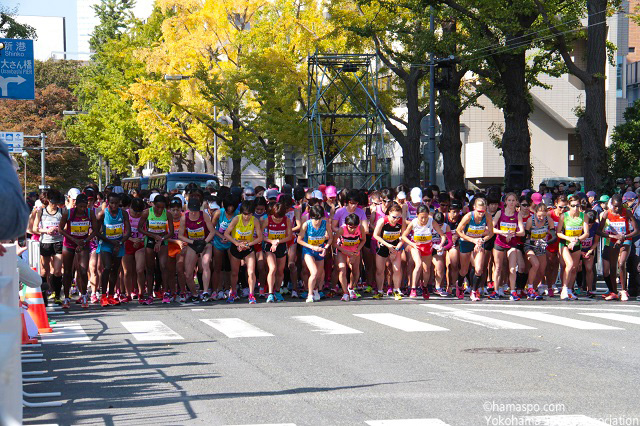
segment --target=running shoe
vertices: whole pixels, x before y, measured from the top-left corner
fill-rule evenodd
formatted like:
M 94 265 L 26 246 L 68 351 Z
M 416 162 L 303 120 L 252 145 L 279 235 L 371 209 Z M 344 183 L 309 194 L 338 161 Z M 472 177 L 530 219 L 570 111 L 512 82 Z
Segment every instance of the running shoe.
M 275 303 L 275 298 L 273 294 L 269 294 L 267 298 L 266 303 Z
M 53 302 L 58 305 L 60 305 L 64 302 L 63 301 L 62 299 L 58 297 L 54 297 Z
M 553 286 L 548 288 L 547 293 L 548 297 L 553 297 L 555 296 L 555 292 Z
M 325 293 L 322 291 L 317 292 L 319 293 L 320 299 L 324 299 L 325 297 Z
M 285 286 L 283 286 L 282 288 L 281 286 L 280 293 L 281 295 L 285 295 L 289 293 L 289 289 Z
M 144 304 L 147 305 L 152 305 L 154 300 L 154 298 L 150 295 L 144 299 Z
M 171 300 L 170 298 L 170 294 L 167 292 L 166 291 L 163 295 L 162 302 L 160 303 L 165 304 L 169 304 Z
M 487 284 L 487 289 L 492 290 L 494 289 L 494 282 L 492 281 L 488 281 Z
M 153 298 L 157 299 L 161 299 L 162 297 L 162 293 L 160 291 L 156 291 L 154 290 L 152 294 L 153 296 Z
M 131 300 L 128 296 L 124 295 L 121 295 L 119 300 L 121 304 L 125 304 L 129 302 Z
M 254 294 L 250 293 L 248 297 L 249 304 L 256 304 L 257 302 L 255 297 Z
M 456 288 L 456 297 L 459 299 L 464 299 L 464 292 L 458 285 Z
M 398 291 L 394 291 L 394 299 L 397 300 L 402 300 L 403 296 L 402 292 L 399 289 Z
M 266 296 L 265 292 L 264 287 L 260 286 L 259 289 L 259 297 L 261 298 L 265 298 Z
M 275 292 L 274 295 L 277 302 L 284 302 L 285 300 L 284 296 L 279 292 Z
M 531 288 L 529 288 L 527 292 L 527 297 L 526 295 L 527 300 L 535 300 L 536 295 L 535 291 Z
M 623 290 L 619 292 L 619 295 L 620 301 L 628 301 L 629 299 L 628 292 L 624 290 Z
M 131 299 L 133 300 L 137 300 L 139 299 L 139 295 L 137 291 L 134 290 L 131 295 Z
M 218 300 L 222 300 L 226 298 L 225 295 L 226 294 L 222 291 L 219 291 L 217 295 Z
M 341 297 L 341 301 L 346 302 L 348 302 L 350 299 L 348 294 L 343 294 L 342 299 Z M 375 299 L 375 296 L 374 297 Z
M 215 301 L 219 300 L 218 299 L 218 295 L 217 292 L 214 291 L 211 293 L 210 300 Z
M 364 292 L 367 293 L 371 293 L 373 292 L 373 288 L 369 285 L 368 285 L 364 288 Z
M 547 288 L 546 284 L 540 284 L 539 286 L 538 284 L 537 292 L 540 296 L 544 296 L 547 289 Z
M 318 290 L 314 290 L 313 293 L 313 298 L 314 302 L 316 302 L 320 301 L 321 298 L 319 293 Z
M 200 298 L 203 303 L 209 302 L 211 298 L 208 292 L 203 292 Z
M 451 295 L 441 288 L 436 288 L 435 292 L 434 293 L 439 296 L 442 297 L 448 297 Z
M 81 296 L 82 301 L 81 306 L 84 309 L 88 309 L 89 307 L 89 303 L 88 296 L 86 295 L 82 295 L 84 296 Z
M 382 292 L 377 292 L 377 293 L 373 295 L 373 299 L 374 299 L 378 300 L 383 299 L 384 296 Z M 343 297 L 345 296 L 344 294 Z
M 411 289 L 410 293 L 409 298 L 418 298 L 416 289 Z
M 230 292 L 227 301 L 227 303 L 234 303 L 234 302 L 237 297 L 236 293 L 234 292 Z
M 393 296 L 393 292 L 394 293 L 392 288 L 390 287 L 389 287 L 386 293 L 387 293 L 387 296 Z
M 477 301 L 479 300 L 477 296 L 476 291 L 471 291 L 470 294 L 470 300 L 473 301 Z
M 306 291 L 305 291 L 301 293 L 300 296 L 301 298 L 305 298 L 305 300 L 308 296 L 308 292 Z
M 82 295 L 81 295 L 75 300 L 75 304 L 81 304 L 82 302 Z
M 139 306 L 140 305 L 145 305 L 146 303 L 146 299 L 149 297 L 145 295 L 140 295 L 138 299 Z
M 75 284 L 73 284 L 70 289 L 70 294 L 73 295 L 79 294 L 79 293 Z
M 185 303 L 186 300 L 185 293 L 180 293 L 180 294 L 176 296 L 176 301 L 179 303 Z
M 120 303 L 121 302 L 112 295 L 108 295 L 107 299 L 109 304 L 115 306 L 119 305 Z
M 516 291 L 512 291 L 511 293 L 510 300 L 513 301 L 519 301 L 520 299 L 517 292 Z
M 578 287 L 573 290 L 573 291 L 575 295 L 580 296 L 582 292 L 582 289 Z
M 310 295 L 306 298 L 306 303 L 312 303 L 314 302 L 313 297 L 314 296 Z
M 565 300 L 569 298 L 569 292 L 568 288 L 563 286 L 562 290 L 560 294 L 560 298 L 561 300 Z
M 567 300 L 578 300 L 578 297 L 574 294 L 572 290 L 569 290 Z
M 494 291 L 487 297 L 491 300 L 499 300 L 500 298 L 497 292 Z
M 586 293 L 586 297 L 592 299 L 594 299 L 596 296 L 596 294 L 590 291 L 587 291 Z
M 105 307 L 109 306 L 109 302 L 107 296 L 108 295 L 102 295 L 100 299 L 100 303 L 101 307 Z
M 430 294 L 427 288 L 424 288 L 422 292 L 423 301 L 424 300 L 429 300 L 430 296 Z
M 243 288 L 242 291 L 242 298 L 246 298 L 248 297 L 250 293 L 248 288 Z
M 505 293 L 503 288 L 501 286 L 498 290 L 498 296 L 499 298 L 503 298 L 507 297 Z
M 69 298 L 65 298 L 62 304 L 62 309 L 70 309 L 70 306 L 71 302 Z
M 358 298 L 357 297 L 355 290 L 351 289 L 348 289 L 349 297 L 354 300 Z
M 291 298 L 299 298 L 298 293 L 294 290 L 292 290 L 291 293 Z M 284 299 L 285 298 L 281 299 L 284 300 Z M 279 294 L 281 293 L 276 293 Z

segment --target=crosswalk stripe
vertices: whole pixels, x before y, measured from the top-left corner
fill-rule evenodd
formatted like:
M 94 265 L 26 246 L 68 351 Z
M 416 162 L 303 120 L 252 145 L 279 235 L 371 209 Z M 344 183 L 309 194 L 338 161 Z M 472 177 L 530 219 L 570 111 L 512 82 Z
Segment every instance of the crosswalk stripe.
M 296 426 L 296 424 L 294 423 L 280 423 L 276 424 L 260 424 L 242 425 L 226 425 L 229 426 Z
M 360 334 L 364 332 L 343 325 L 338 323 L 318 316 L 311 315 L 309 316 L 297 316 L 291 317 L 294 319 L 312 326 L 316 329 L 312 330 L 322 334 Z
M 42 334 L 42 339 L 43 343 L 60 343 L 83 342 L 90 341 L 90 340 L 83 328 L 79 323 L 65 323 L 63 324 L 58 324 L 53 326 L 54 331 L 51 333 L 46 333 Z
M 273 336 L 273 335 L 265 331 L 238 318 L 222 318 L 220 319 L 201 319 L 201 321 L 224 334 L 230 338 L 257 337 L 264 337 Z
M 520 329 L 518 330 L 530 329 L 534 329 L 536 328 L 508 321 L 486 317 L 470 312 L 446 306 L 423 304 L 421 306 L 440 310 L 443 312 L 428 312 L 431 314 L 439 317 L 456 320 L 492 329 L 499 330 Z
M 448 329 L 419 321 L 398 315 L 389 313 L 377 313 L 375 314 L 352 314 L 355 316 L 359 317 L 385 325 L 394 328 L 407 332 L 430 331 L 449 331 Z
M 166 325 L 161 321 L 125 321 L 121 323 L 133 336 L 137 341 L 153 341 L 176 340 L 181 340 L 184 338 L 181 336 Z
M 583 307 L 579 305 L 573 306 L 548 306 L 544 304 L 538 306 L 526 305 L 526 309 L 530 310 L 566 310 L 603 312 L 610 311 L 630 313 L 638 313 L 640 310 L 636 309 L 623 307 L 609 308 L 605 308 Z M 493 303 L 493 301 L 486 301 L 492 303 L 464 303 L 456 304 L 456 307 L 470 308 L 473 310 L 500 309 L 516 309 L 514 310 L 522 309 L 524 305 L 519 303 L 514 303 L 505 299 L 504 301 L 506 303 L 498 305 Z M 432 306 L 436 304 L 428 304 Z
M 366 421 L 364 422 L 370 426 L 449 426 L 449 424 L 439 419 L 431 418 L 429 419 L 405 419 L 383 420 L 372 420 Z
M 580 313 L 581 315 L 585 315 L 600 318 L 623 322 L 633 324 L 640 325 L 640 317 L 615 313 L 611 313 L 607 312 L 608 313 Z
M 621 328 L 580 320 L 559 316 L 542 312 L 524 311 L 511 311 L 503 310 L 499 312 L 509 315 L 512 315 L 524 318 L 555 324 L 577 329 L 588 330 L 621 330 Z
M 548 426 L 601 426 L 609 424 L 583 415 L 558 415 L 556 416 L 529 416 L 522 418 L 523 422 L 522 424 L 538 424 Z M 527 421 L 531 423 L 526 423 Z

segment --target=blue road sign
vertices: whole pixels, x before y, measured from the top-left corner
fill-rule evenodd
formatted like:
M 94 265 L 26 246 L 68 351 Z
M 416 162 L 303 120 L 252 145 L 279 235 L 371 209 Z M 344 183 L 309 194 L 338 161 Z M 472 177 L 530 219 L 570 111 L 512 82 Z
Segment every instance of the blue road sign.
M 0 43 L 4 43 L 4 47 L 0 52 L 0 98 L 13 99 L 34 100 L 35 94 L 34 61 L 33 40 L 11 39 L 0 38 Z

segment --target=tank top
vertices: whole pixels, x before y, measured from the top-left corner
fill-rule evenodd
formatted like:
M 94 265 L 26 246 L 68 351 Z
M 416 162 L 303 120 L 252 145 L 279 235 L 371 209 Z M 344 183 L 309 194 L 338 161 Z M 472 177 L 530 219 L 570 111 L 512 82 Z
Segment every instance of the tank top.
M 533 216 L 531 212 L 531 210 L 526 216 L 522 216 L 523 225 L 527 225 L 526 224 L 529 218 Z M 525 240 L 525 239 L 524 235 L 523 237 L 516 237 L 518 241 L 519 244 L 524 244 Z
M 74 237 L 78 237 L 83 238 L 88 236 L 90 227 L 89 209 L 82 214 L 78 214 L 77 209 L 73 208 L 68 211 L 68 216 L 66 224 L 66 231 L 70 233 Z M 75 248 L 76 244 L 69 240 L 68 238 L 64 237 L 63 242 L 63 246 L 70 248 Z
M 569 212 L 565 212 L 563 215 L 564 224 L 563 222 L 564 234 L 569 237 L 573 238 L 580 237 L 583 233 L 584 213 L 580 212 L 579 216 L 575 218 L 570 216 Z M 565 241 L 561 242 L 562 245 L 568 245 L 568 243 L 565 239 Z
M 153 208 L 150 207 L 148 217 L 148 232 L 156 234 L 161 234 L 166 232 L 168 224 L 166 209 L 163 209 L 161 216 L 156 216 Z
M 425 225 L 420 225 L 417 217 L 412 220 L 412 239 L 415 243 L 419 245 L 428 244 L 432 244 L 434 234 L 433 229 L 433 219 L 430 215 L 427 222 Z
M 313 220 L 310 219 L 306 222 L 307 226 L 306 233 L 304 237 L 304 241 L 311 245 L 316 246 L 320 246 L 324 244 L 326 240 L 326 225 L 327 223 L 325 219 L 321 219 L 321 223 L 319 228 L 315 228 L 313 225 Z
M 229 224 L 235 216 L 233 214 L 230 219 L 227 216 L 227 212 L 221 208 L 219 217 L 216 226 L 217 231 L 222 235 L 227 229 Z M 219 250 L 226 250 L 230 248 L 231 242 L 222 243 L 222 238 L 216 235 L 214 238 L 214 246 Z
M 514 233 L 518 231 L 518 214 L 517 210 L 513 215 L 506 215 L 504 209 L 502 209 L 498 224 L 498 228 L 502 231 L 510 231 Z M 511 240 L 507 242 L 506 236 L 502 235 L 498 235 L 495 245 L 496 244 L 504 248 L 515 247 L 519 242 L 517 238 L 511 238 Z
M 384 223 L 382 228 L 381 235 L 384 241 L 392 245 L 396 245 L 399 241 L 401 233 L 402 225 L 402 219 L 400 218 L 397 222 L 395 226 L 391 225 L 388 217 L 384 217 Z
M 286 222 L 286 217 L 281 219 L 280 223 L 276 223 L 273 216 L 269 215 L 267 219 L 267 225 L 265 230 L 265 234 L 268 240 L 281 240 L 286 238 L 286 227 L 287 229 Z
M 255 217 L 251 214 L 250 219 L 248 224 L 244 224 L 242 216 L 240 216 L 238 221 L 234 229 L 233 236 L 234 240 L 241 241 L 250 242 L 253 240 L 255 224 Z
M 179 239 L 179 233 L 180 223 L 180 219 L 176 221 L 173 221 L 174 231 L 174 233 L 172 239 L 177 240 Z
M 532 216 L 531 237 L 532 240 L 546 240 L 549 233 L 548 227 L 549 225 L 548 221 L 548 217 L 545 216 L 545 220 L 540 223 L 535 215 Z
M 582 241 L 581 246 L 584 251 L 586 251 L 592 247 L 598 227 L 598 223 L 597 222 L 593 224 L 588 225 L 590 226 L 589 231 L 589 236 Z
M 622 209 L 623 215 L 613 213 L 611 210 L 608 211 L 606 221 L 605 228 L 605 232 L 613 234 L 625 235 L 630 229 L 629 222 L 626 216 L 626 210 Z
M 407 201 L 407 220 L 410 221 L 411 221 L 417 217 L 417 212 L 418 206 L 414 206 L 412 203 Z
M 196 240 L 204 240 L 208 236 L 209 232 L 204 217 L 204 213 L 200 211 L 196 220 L 191 220 L 189 212 L 185 213 L 185 227 L 186 235 L 189 239 Z
M 131 238 L 134 238 L 138 239 L 142 238 L 142 234 L 138 231 L 140 219 L 141 219 L 141 216 L 137 217 L 137 218 L 132 216 L 131 213 L 131 209 L 128 209 L 129 218 L 130 224 L 131 234 Z
M 432 244 L 436 245 L 441 244 L 442 240 L 441 236 L 439 234 L 435 233 L 432 236 Z M 448 227 L 447 223 L 443 222 L 442 226 L 441 224 L 441 229 L 444 234 L 446 234 Z
M 58 231 L 59 226 L 62 215 L 59 207 L 53 215 L 49 213 L 46 207 L 42 209 L 42 212 L 40 222 L 40 228 L 48 230 L 51 229 L 55 229 L 56 233 L 53 235 L 45 234 L 41 234 L 40 242 L 49 244 L 52 243 L 63 242 L 63 237 Z
M 466 227 L 465 231 L 465 235 L 466 235 L 472 238 L 480 238 L 484 235 L 486 228 L 487 218 L 484 214 L 479 224 L 475 220 L 475 214 L 472 213 L 470 220 Z
M 341 227 L 342 229 L 342 235 L 341 239 L 340 244 L 345 250 L 353 252 L 357 251 L 357 249 L 360 243 L 362 238 L 360 225 L 356 226 L 356 231 L 352 233 L 349 230 L 346 224 Z
M 444 214 L 445 219 L 445 223 L 447 223 L 451 229 L 455 231 L 455 230 L 459 224 L 462 218 L 461 214 L 457 216 L 459 217 L 455 220 L 451 219 L 448 212 Z
M 112 240 L 120 240 L 123 238 L 124 230 L 124 223 L 122 210 L 123 209 L 119 208 L 115 218 L 112 215 L 107 207 L 104 214 L 103 227 L 104 233 L 107 239 Z

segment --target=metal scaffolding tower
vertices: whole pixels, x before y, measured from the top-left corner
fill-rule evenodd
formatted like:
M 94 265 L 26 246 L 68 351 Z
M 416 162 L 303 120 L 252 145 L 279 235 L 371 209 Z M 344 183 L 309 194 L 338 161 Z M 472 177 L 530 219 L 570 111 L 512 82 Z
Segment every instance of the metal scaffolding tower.
M 382 186 L 382 179 L 386 174 L 380 161 L 384 152 L 383 128 L 378 95 L 378 57 L 373 54 L 316 54 L 308 58 L 308 110 L 306 116 L 308 123 L 308 156 L 307 161 L 309 185 L 313 187 L 323 184 L 333 184 L 339 187 L 364 188 L 369 189 Z

